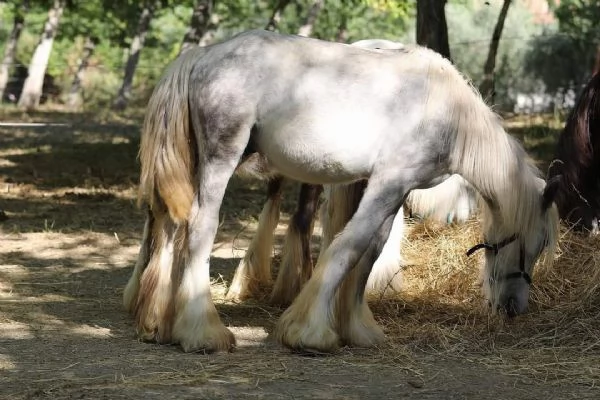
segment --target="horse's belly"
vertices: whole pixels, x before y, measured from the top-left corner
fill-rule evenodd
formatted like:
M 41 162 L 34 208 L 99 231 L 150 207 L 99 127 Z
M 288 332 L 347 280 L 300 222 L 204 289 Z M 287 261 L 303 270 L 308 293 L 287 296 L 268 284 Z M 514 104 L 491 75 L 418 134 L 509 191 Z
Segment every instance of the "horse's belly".
M 373 135 L 373 125 L 369 127 L 357 120 L 352 121 L 348 120 L 332 124 L 323 123 L 317 124 L 291 120 L 287 125 L 262 127 L 256 139 L 261 153 L 265 155 L 270 165 L 284 175 L 303 182 L 314 183 L 339 183 L 352 181 L 368 177 L 371 172 L 379 151 L 376 139 L 377 135 Z

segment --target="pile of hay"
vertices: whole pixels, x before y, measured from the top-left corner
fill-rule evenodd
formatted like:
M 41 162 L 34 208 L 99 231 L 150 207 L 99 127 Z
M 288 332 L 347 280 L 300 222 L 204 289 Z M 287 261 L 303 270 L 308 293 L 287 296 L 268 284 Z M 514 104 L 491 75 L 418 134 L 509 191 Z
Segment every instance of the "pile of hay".
M 389 339 L 381 350 L 385 360 L 410 360 L 413 352 L 426 353 L 434 356 L 455 357 L 481 363 L 505 374 L 555 384 L 566 382 L 594 386 L 600 379 L 600 237 L 587 237 L 569 231 L 562 226 L 554 262 L 547 262 L 542 258 L 535 267 L 530 295 L 529 312 L 511 320 L 491 314 L 481 293 L 480 272 L 484 257 L 482 250 L 467 258 L 465 251 L 482 240 L 480 225 L 476 220 L 456 225 L 438 225 L 430 223 L 411 223 L 406 226 L 406 237 L 402 246 L 403 266 L 403 291 L 389 296 L 370 299 L 370 306 Z M 255 308 L 270 316 L 264 323 L 272 327 L 283 310 L 267 306 L 270 288 L 265 288 L 264 298 L 244 306 L 244 314 Z M 222 299 L 226 289 L 226 281 L 221 279 L 214 282 L 215 298 Z M 275 271 L 280 261 L 276 254 L 272 263 Z
M 600 238 L 585 237 L 562 228 L 555 263 L 539 261 L 534 272 L 530 298 L 530 312 L 511 320 L 490 315 L 481 293 L 479 281 L 483 251 L 467 257 L 465 251 L 481 240 L 480 226 L 475 220 L 466 224 L 443 226 L 421 223 L 412 225 L 403 246 L 405 290 L 392 298 L 381 299 L 371 302 L 374 313 L 383 325 L 394 346 L 413 348 L 438 354 L 463 357 L 475 354 L 486 359 L 486 363 L 505 369 L 507 373 L 556 382 L 564 380 L 593 385 L 600 377 Z

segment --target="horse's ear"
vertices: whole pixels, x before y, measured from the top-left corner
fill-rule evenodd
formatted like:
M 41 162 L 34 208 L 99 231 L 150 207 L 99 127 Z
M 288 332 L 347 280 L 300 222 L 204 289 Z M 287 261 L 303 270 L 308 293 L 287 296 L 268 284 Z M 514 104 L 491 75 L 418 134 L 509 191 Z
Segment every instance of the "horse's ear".
M 555 175 L 547 181 L 546 185 L 542 194 L 542 210 L 546 210 L 552 203 L 559 187 L 562 179 L 562 175 Z

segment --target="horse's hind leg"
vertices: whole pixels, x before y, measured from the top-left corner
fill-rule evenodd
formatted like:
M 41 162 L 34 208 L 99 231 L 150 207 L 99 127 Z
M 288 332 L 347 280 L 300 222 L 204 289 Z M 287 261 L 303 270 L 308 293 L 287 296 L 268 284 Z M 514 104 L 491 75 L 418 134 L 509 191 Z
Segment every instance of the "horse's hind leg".
M 209 261 L 219 222 L 219 211 L 227 185 L 249 140 L 253 119 L 240 119 L 241 115 L 220 115 L 215 111 L 210 121 L 213 126 L 206 127 L 198 114 L 192 114 L 192 121 L 196 132 L 200 132 L 205 139 L 199 145 L 201 150 L 198 171 L 198 192 L 194 199 L 187 221 L 187 240 L 186 245 L 188 250 L 175 299 L 175 315 L 172 333 L 173 340 L 179 343 L 186 352 L 200 350 L 208 351 L 231 350 L 235 347 L 235 337 L 222 323 L 212 300 L 210 289 Z M 202 109 L 200 104 L 192 104 L 198 100 L 190 96 L 190 109 Z M 210 114 L 211 110 L 204 110 L 205 115 Z
M 343 230 L 347 223 L 352 217 L 356 211 L 361 200 L 367 184 L 366 179 L 349 184 L 340 184 L 328 185 L 325 189 L 325 200 L 321 207 L 320 216 L 322 227 L 322 234 L 319 258 L 322 256 L 336 235 Z
M 157 205 L 149 218 L 148 229 L 144 237 L 147 242 L 147 254 L 142 248 L 136 268 L 140 268 L 132 276 L 133 283 L 128 288 L 131 296 L 135 288 L 137 274 L 139 273 L 139 286 L 136 294 L 133 298 L 131 303 L 136 323 L 136 330 L 139 337 L 144 340 L 155 340 L 161 343 L 169 343 L 171 339 L 172 314 L 173 306 L 172 295 L 173 291 L 172 268 L 175 261 L 174 253 L 175 237 L 178 228 L 169 217 L 168 212 Z M 143 263 L 145 256 L 149 257 L 147 263 Z
M 281 265 L 271 296 L 271 303 L 279 305 L 289 305 L 293 300 L 304 284 L 310 278 L 313 267 L 311 255 L 310 242 L 314 226 L 314 221 L 320 194 L 323 190 L 321 185 L 301 184 L 297 208 L 289 223 L 283 250 Z
M 132 274 L 123 292 L 123 300 L 124 308 L 130 313 L 134 311 L 136 299 L 138 295 L 141 276 L 144 270 L 147 266 L 150 258 L 151 244 L 150 236 L 154 219 L 149 208 L 146 212 L 146 217 L 139 254 Z
M 248 297 L 256 296 L 262 286 L 271 281 L 271 258 L 273 243 L 273 233 L 279 221 L 281 197 L 281 190 L 283 178 L 277 177 L 268 182 L 267 200 L 260 214 L 257 231 L 252 240 L 244 257 L 240 262 L 237 268 L 233 279 L 227 294 L 227 299 L 235 301 L 240 301 Z
M 372 241 L 388 218 L 393 217 L 400 207 L 406 191 L 402 184 L 402 180 L 395 176 L 371 178 L 356 212 L 345 228 L 334 240 L 319 260 L 312 277 L 289 308 L 285 311 L 277 325 L 275 335 L 282 344 L 295 349 L 323 351 L 327 352 L 335 350 L 340 345 L 340 337 L 336 331 L 338 327 L 337 318 L 334 308 L 334 296 L 342 281 L 368 250 Z M 371 329 L 372 333 L 363 333 L 363 336 L 382 339 L 380 331 L 377 325 L 363 327 L 363 329 Z

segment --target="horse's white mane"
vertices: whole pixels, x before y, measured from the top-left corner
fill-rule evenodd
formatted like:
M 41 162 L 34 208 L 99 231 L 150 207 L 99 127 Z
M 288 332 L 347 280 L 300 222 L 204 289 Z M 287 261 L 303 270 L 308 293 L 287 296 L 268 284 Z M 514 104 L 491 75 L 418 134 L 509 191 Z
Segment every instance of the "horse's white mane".
M 418 46 L 405 46 L 406 56 L 411 58 L 406 68 L 410 70 L 414 68 L 428 68 L 429 93 L 426 111 L 433 121 L 440 112 L 451 113 L 457 134 L 450 161 L 452 172 L 460 174 L 476 187 L 488 207 L 481 207 L 496 218 L 485 218 L 488 224 L 486 231 L 501 237 L 518 233 L 531 239 L 540 231 L 542 195 L 545 182 L 541 177 L 541 173 L 528 156 L 520 143 L 505 132 L 502 120 L 484 101 L 479 93 L 473 86 L 449 61 L 434 51 Z M 558 218 L 553 209 L 549 214 L 545 223 L 550 245 L 554 245 L 556 228 L 558 224 Z M 447 101 L 449 92 L 452 97 L 452 106 L 448 107 Z

